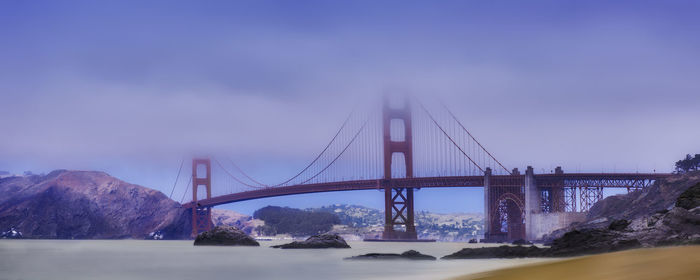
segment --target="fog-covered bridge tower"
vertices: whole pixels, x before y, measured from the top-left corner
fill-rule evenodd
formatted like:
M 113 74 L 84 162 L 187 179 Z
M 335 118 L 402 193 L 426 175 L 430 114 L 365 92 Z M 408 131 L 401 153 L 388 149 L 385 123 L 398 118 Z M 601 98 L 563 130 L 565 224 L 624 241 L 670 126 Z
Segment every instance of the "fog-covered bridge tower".
M 402 155 L 395 158 L 399 158 L 403 157 L 404 161 L 405 178 L 413 178 L 413 153 L 412 136 L 411 113 L 410 104 L 407 97 L 404 99 L 400 107 L 394 107 L 389 97 L 385 97 L 383 107 L 383 123 L 384 179 L 382 182 L 384 188 L 385 202 L 385 225 L 382 238 L 387 240 L 396 239 L 417 239 L 414 218 L 414 189 L 409 187 L 398 185 L 392 178 L 392 160 L 395 155 Z M 403 135 L 396 135 L 392 138 L 392 131 L 398 132 L 402 130 Z M 392 125 L 398 125 L 403 127 L 403 129 L 396 128 L 392 129 Z M 403 226 L 405 230 L 398 229 Z

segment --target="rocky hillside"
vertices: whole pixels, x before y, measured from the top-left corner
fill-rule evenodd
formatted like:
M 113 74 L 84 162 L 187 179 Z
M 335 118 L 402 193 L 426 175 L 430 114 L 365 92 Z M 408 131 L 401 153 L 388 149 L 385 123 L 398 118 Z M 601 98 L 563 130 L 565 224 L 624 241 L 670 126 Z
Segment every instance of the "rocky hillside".
M 110 176 L 103 172 L 58 170 L 44 176 L 38 175 L 2 178 L 0 184 L 0 230 L 15 228 L 22 232 L 25 238 L 98 239 L 132 238 L 142 239 L 152 231 L 162 230 L 165 239 L 175 239 L 188 238 L 190 231 L 190 217 L 178 203 L 171 200 L 161 192 L 125 182 Z
M 230 210 L 222 209 L 212 209 L 212 221 L 215 226 L 232 226 L 237 228 L 249 235 L 256 235 L 255 229 L 258 227 L 264 226 L 264 221 L 257 219 L 253 219 L 253 217 Z
M 624 237 L 631 240 L 638 240 L 642 245 L 649 246 L 661 244 L 674 244 L 690 242 L 700 239 L 700 208 L 698 204 L 700 189 L 700 171 L 670 177 L 657 182 L 648 189 L 627 194 L 608 197 L 597 203 L 592 207 L 585 221 L 554 232 L 544 238 L 546 242 L 564 236 L 565 233 L 573 231 L 587 232 L 591 230 L 606 230 L 620 233 Z

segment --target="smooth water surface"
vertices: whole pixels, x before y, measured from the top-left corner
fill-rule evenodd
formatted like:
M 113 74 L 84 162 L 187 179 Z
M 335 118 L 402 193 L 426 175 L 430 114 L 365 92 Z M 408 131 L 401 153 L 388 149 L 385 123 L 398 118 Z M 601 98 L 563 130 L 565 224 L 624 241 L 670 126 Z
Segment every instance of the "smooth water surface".
M 408 260 L 386 261 L 349 261 L 342 258 L 373 252 L 384 253 L 399 253 L 411 249 L 439 258 L 465 247 L 477 247 L 483 244 L 446 243 L 348 242 L 353 249 L 273 249 L 268 246 L 284 243 L 279 241 L 262 241 L 260 247 L 231 247 L 193 246 L 191 241 L 102 240 L 0 240 L 0 279 L 147 279 L 151 280 L 166 279 L 376 279 L 440 279 L 518 265 L 542 261 L 544 259 L 511 259 L 412 261 Z

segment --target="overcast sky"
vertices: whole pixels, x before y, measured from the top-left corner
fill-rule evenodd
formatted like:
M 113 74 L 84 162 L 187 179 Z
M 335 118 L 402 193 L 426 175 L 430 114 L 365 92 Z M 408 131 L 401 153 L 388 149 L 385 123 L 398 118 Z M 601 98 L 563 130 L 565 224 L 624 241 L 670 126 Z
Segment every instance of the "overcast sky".
M 537 172 L 547 172 L 557 165 L 570 172 L 671 171 L 675 161 L 687 153 L 700 153 L 700 5 L 697 1 L 511 1 L 357 1 L 333 1 L 143 1 L 1 1 L 0 14 L 0 170 L 46 172 L 56 169 L 103 170 L 119 178 L 169 193 L 182 156 L 194 150 L 224 153 L 241 159 L 238 164 L 263 180 L 291 175 L 315 155 L 332 136 L 357 100 L 393 89 L 442 98 L 481 142 L 509 168 L 533 165 Z M 275 198 L 226 206 L 246 213 L 268 204 L 308 207 L 343 202 L 381 207 L 382 196 L 374 191 Z M 416 208 L 443 212 L 482 211 L 480 190 L 423 190 L 417 195 Z

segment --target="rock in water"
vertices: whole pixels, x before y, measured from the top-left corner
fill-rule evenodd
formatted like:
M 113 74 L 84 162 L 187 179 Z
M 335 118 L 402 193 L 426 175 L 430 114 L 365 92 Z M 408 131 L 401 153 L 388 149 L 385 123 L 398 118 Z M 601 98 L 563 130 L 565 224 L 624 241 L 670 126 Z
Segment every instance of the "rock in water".
M 280 245 L 272 246 L 273 248 L 292 249 L 317 248 L 351 248 L 342 237 L 337 234 L 326 233 L 326 234 L 315 235 L 310 237 L 304 241 L 295 241 L 291 243 Z
M 415 260 L 436 260 L 436 258 L 432 256 L 428 255 L 421 254 L 420 252 L 414 250 L 410 250 L 400 254 L 378 253 L 371 253 L 363 255 L 354 256 L 346 259 L 347 260 L 398 260 L 402 259 Z
M 259 243 L 254 239 L 235 227 L 227 226 L 217 226 L 211 230 L 199 234 L 195 240 L 193 245 L 212 245 L 235 246 L 259 246 Z

